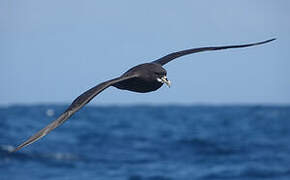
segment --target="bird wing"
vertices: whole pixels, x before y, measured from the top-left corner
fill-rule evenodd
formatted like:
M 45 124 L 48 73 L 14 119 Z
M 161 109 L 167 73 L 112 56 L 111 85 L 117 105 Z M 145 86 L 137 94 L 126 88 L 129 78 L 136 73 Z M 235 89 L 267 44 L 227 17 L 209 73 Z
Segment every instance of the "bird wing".
M 61 114 L 58 118 L 32 136 L 27 140 L 18 146 L 13 150 L 13 152 L 17 151 L 26 146 L 34 142 L 43 137 L 51 131 L 62 124 L 70 117 L 81 108 L 89 102 L 97 95 L 104 90 L 114 84 L 122 81 L 136 77 L 136 75 L 132 75 L 130 76 L 123 76 L 101 83 L 94 87 L 88 90 L 76 98 L 72 103 L 67 109 L 66 111 Z
M 225 49 L 236 48 L 241 48 L 246 47 L 259 45 L 267 43 L 272 41 L 276 39 L 277 38 L 275 38 L 264 41 L 255 43 L 239 45 L 220 46 L 212 47 L 205 47 L 189 49 L 172 53 L 169 54 L 161 58 L 154 61 L 153 62 L 153 63 L 157 63 L 163 65 L 164 65 L 169 62 L 176 58 L 186 55 L 194 53 L 196 53 L 204 51 L 212 51 Z

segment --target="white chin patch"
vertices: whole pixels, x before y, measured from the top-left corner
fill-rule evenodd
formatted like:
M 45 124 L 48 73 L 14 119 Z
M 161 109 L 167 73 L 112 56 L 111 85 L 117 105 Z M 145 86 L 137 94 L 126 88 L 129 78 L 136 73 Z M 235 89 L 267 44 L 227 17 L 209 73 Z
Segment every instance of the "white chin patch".
M 163 83 L 164 83 L 162 79 L 158 78 L 157 77 L 157 81 Z
M 157 78 L 157 81 L 164 84 L 165 83 L 169 88 L 171 86 L 171 82 L 168 80 L 166 76 L 164 76 L 160 78 Z

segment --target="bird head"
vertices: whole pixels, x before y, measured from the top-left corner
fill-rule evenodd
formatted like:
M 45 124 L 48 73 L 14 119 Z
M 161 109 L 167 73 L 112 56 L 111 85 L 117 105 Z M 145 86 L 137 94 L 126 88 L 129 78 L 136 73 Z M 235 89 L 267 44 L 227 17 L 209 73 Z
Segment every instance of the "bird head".
M 167 76 L 167 71 L 161 66 L 159 67 L 154 69 L 154 75 L 156 80 L 161 83 L 164 84 L 164 83 L 169 87 L 171 86 L 171 82 L 167 79 L 166 74 Z
M 171 81 L 167 79 L 166 75 L 162 75 L 164 76 L 160 76 L 156 78 L 157 81 L 163 83 L 165 83 L 169 88 L 171 85 Z

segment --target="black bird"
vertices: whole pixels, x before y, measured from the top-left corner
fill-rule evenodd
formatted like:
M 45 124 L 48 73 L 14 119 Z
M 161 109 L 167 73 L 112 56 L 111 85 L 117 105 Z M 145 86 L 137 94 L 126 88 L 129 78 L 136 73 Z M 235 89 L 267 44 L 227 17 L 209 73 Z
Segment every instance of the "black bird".
M 88 90 L 76 98 L 72 103 L 58 118 L 41 130 L 32 136 L 27 140 L 13 150 L 14 152 L 36 141 L 44 136 L 54 129 L 62 124 L 69 118 L 77 111 L 89 102 L 96 96 L 108 87 L 113 86 L 119 89 L 132 91 L 136 92 L 143 93 L 154 91 L 158 89 L 165 83 L 169 88 L 171 83 L 166 76 L 167 72 L 162 66 L 176 58 L 186 55 L 199 52 L 206 51 L 210 51 L 226 49 L 235 48 L 241 48 L 245 47 L 254 46 L 267 43 L 275 40 L 275 38 L 264 41 L 255 43 L 239 45 L 222 46 L 212 47 L 205 47 L 189 49 L 177 52 L 172 53 L 165 56 L 152 62 L 138 65 L 130 69 L 119 77 L 103 82 Z

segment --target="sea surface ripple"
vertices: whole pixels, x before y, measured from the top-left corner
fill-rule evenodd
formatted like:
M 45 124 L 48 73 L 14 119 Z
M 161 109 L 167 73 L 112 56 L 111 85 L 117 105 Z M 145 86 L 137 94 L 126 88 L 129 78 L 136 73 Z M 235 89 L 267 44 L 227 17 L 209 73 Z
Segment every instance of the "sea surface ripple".
M 13 105 L 15 106 L 0 107 L 0 180 L 7 180 L 89 180 L 93 179 L 108 180 L 189 180 L 193 179 L 208 180 L 222 180 L 226 179 L 245 180 L 258 180 L 262 179 L 281 180 L 290 180 L 290 106 L 263 106 L 257 105 L 229 106 L 200 106 L 196 105 L 188 106 L 173 105 L 151 106 L 147 105 L 125 106 L 88 106 L 78 112 L 67 122 L 39 141 L 15 153 L 11 153 L 14 147 L 56 118 L 67 107 L 60 105 Z

